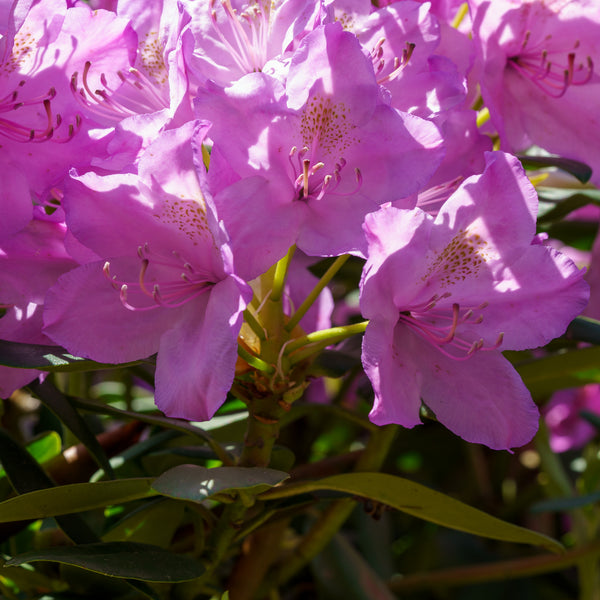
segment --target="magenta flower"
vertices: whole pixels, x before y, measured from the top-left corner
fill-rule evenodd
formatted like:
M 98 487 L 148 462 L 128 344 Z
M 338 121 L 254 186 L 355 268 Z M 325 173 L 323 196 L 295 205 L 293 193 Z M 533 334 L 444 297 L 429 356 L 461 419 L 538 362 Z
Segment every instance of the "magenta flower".
M 554 394 L 543 410 L 544 418 L 548 427 L 550 436 L 550 445 L 553 451 L 558 453 L 581 448 L 596 435 L 597 430 L 579 415 L 580 411 L 585 410 L 593 412 L 600 416 L 600 384 L 589 384 L 578 388 L 560 390 Z
M 600 183 L 600 147 L 597 143 L 600 133 L 597 99 L 600 93 L 600 82 L 597 72 L 597 60 L 600 50 L 600 13 L 596 2 L 563 2 L 555 0 L 548 2 L 534 2 L 503 0 L 471 0 L 474 39 L 477 49 L 476 68 L 483 98 L 505 149 L 509 151 L 521 151 L 534 144 L 550 152 L 585 162 L 594 169 L 593 182 Z
M 292 57 L 285 86 L 278 80 L 261 73 L 247 75 L 225 90 L 200 91 L 196 104 L 198 115 L 211 121 L 210 137 L 215 141 L 208 176 L 218 210 L 230 234 L 240 274 L 249 279 L 261 273 L 282 256 L 293 242 L 308 255 L 334 255 L 347 252 L 364 253 L 366 246 L 361 227 L 365 214 L 377 209 L 380 204 L 415 192 L 426 183 L 444 155 L 437 127 L 422 119 L 401 113 L 382 102 L 371 62 L 364 55 L 358 40 L 336 23 L 320 27 L 305 37 L 300 47 Z
M 139 173 L 118 175 L 75 174 L 66 189 L 64 201 L 68 224 L 73 235 L 99 259 L 85 264 L 64 275 L 48 293 L 44 316 L 46 334 L 75 354 L 103 362 L 120 363 L 144 358 L 158 352 L 156 374 L 156 404 L 166 415 L 194 420 L 208 420 L 224 400 L 233 380 L 237 351 L 237 338 L 241 325 L 243 311 L 252 294 L 248 286 L 234 274 L 229 250 L 217 225 L 210 199 L 202 196 L 194 166 L 190 140 L 195 124 L 190 124 L 162 133 L 140 158 Z
M 324 16 L 321 1 L 307 0 L 278 0 L 274 2 L 262 2 L 255 0 L 208 0 L 201 2 L 193 0 L 183 0 L 183 5 L 192 17 L 191 27 L 196 43 L 189 67 L 195 82 L 203 85 L 209 80 L 221 86 L 227 86 L 244 75 L 255 72 L 269 72 L 268 61 L 281 59 L 285 53 L 294 51 L 303 37 L 321 23 Z
M 439 25 L 436 18 L 430 13 L 430 5 L 406 0 L 375 10 L 368 0 L 358 2 L 354 0 L 349 2 L 331 2 L 330 10 L 346 29 L 357 35 L 366 54 L 373 63 L 378 83 L 386 88 L 390 95 L 390 104 L 399 110 L 427 118 L 449 109 L 463 102 L 466 94 L 464 73 L 460 74 L 451 60 L 437 51 L 440 41 Z
M 421 211 L 386 208 L 367 216 L 365 230 L 370 246 L 361 285 L 361 311 L 370 320 L 363 343 L 363 364 L 375 390 L 375 403 L 370 416 L 375 424 L 397 423 L 410 428 L 418 423 L 421 398 L 446 426 L 469 442 L 479 442 L 496 449 L 520 446 L 530 440 L 537 427 L 538 412 L 518 374 L 502 355 L 500 350 L 539 347 L 560 334 L 585 305 L 588 293 L 582 274 L 568 258 L 539 243 L 535 235 L 537 196 L 516 158 L 502 153 L 488 153 L 484 174 L 468 178 L 443 206 L 435 219 Z
M 44 299 L 48 289 L 55 284 L 59 276 L 78 265 L 67 253 L 63 243 L 66 229 L 64 225 L 45 219 L 41 211 L 36 211 L 36 217 L 17 234 L 0 244 L 0 311 L 5 314 L 0 318 L 0 339 L 17 342 L 52 345 L 52 341 L 42 333 L 42 314 Z M 0 367 L 0 398 L 7 398 L 13 391 L 26 384 L 39 375 L 39 371 L 4 367 Z

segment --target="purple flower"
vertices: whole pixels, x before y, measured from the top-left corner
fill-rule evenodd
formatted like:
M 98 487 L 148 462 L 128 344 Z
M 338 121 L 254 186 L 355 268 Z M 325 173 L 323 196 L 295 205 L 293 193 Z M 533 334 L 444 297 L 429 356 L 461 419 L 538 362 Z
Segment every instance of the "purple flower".
M 190 71 L 196 83 L 204 85 L 208 80 L 225 87 L 244 75 L 255 72 L 269 72 L 268 61 L 282 59 L 284 54 L 292 52 L 303 37 L 321 23 L 323 10 L 320 1 L 308 0 L 280 0 L 276 2 L 259 2 L 255 0 L 208 0 L 201 2 L 193 0 L 183 0 L 183 4 L 192 18 L 191 27 L 196 43 L 190 62 Z
M 443 424 L 468 441 L 482 443 L 497 449 L 519 446 L 530 440 L 537 427 L 538 413 L 528 391 L 511 365 L 499 352 L 506 349 L 519 350 L 543 345 L 563 332 L 570 320 L 580 313 L 587 300 L 588 290 L 581 271 L 566 257 L 540 243 L 535 235 L 537 196 L 516 158 L 499 152 L 487 154 L 487 167 L 482 175 L 468 178 L 443 206 L 435 219 L 421 211 L 386 207 L 366 217 L 365 230 L 370 248 L 361 284 L 361 312 L 370 320 L 363 343 L 363 365 L 376 393 L 371 418 L 376 424 L 397 423 L 410 428 L 418 423 L 421 398 Z
M 42 314 L 44 298 L 48 289 L 55 283 L 59 276 L 78 265 L 67 253 L 64 246 L 65 228 L 64 224 L 53 222 L 44 217 L 41 211 L 36 211 L 36 217 L 18 233 L 0 244 L 0 309 L 4 314 L 0 319 L 0 339 L 17 342 L 51 345 L 52 341 L 42 333 Z M 0 367 L 0 398 L 6 398 L 15 390 L 33 380 L 41 372 L 32 370 Z
M 371 62 L 364 55 L 358 40 L 336 23 L 320 27 L 306 36 L 292 58 L 285 86 L 278 80 L 261 73 L 247 75 L 223 91 L 216 89 L 200 91 L 196 104 L 199 117 L 209 119 L 213 125 L 209 133 L 214 143 L 208 175 L 219 213 L 231 237 L 239 273 L 248 278 L 256 277 L 284 255 L 290 245 L 296 243 L 306 254 L 327 256 L 350 252 L 363 254 L 366 247 L 361 227 L 365 214 L 377 209 L 380 204 L 414 193 L 426 183 L 444 155 L 437 127 L 423 119 L 397 111 L 382 101 Z
M 210 199 L 201 194 L 190 141 L 195 123 L 190 123 L 180 128 L 163 132 L 140 158 L 138 174 L 99 176 L 93 173 L 73 176 L 65 191 L 64 204 L 71 233 L 99 259 L 85 264 L 63 276 L 48 293 L 44 316 L 46 334 L 75 354 L 103 362 L 121 363 L 144 358 L 158 352 L 156 374 L 156 403 L 169 416 L 198 420 L 208 420 L 224 400 L 233 380 L 243 310 L 252 295 L 250 288 L 234 274 L 230 251 L 217 224 Z
M 590 384 L 577 388 L 573 388 L 557 391 L 543 409 L 544 418 L 548 427 L 550 436 L 550 445 L 552 450 L 559 453 L 581 448 L 594 437 L 597 431 L 591 424 L 582 419 L 579 413 L 583 410 L 594 412 L 600 416 L 600 384 Z
M 509 151 L 521 151 L 534 144 L 554 153 L 585 162 L 594 169 L 593 182 L 600 183 L 600 151 L 597 141 L 600 134 L 600 122 L 597 107 L 600 85 L 596 64 L 600 49 L 600 14 L 597 3 L 592 1 L 566 2 L 559 0 L 531 2 L 508 0 L 471 0 L 474 39 L 477 49 L 476 69 L 483 99 L 490 112 L 491 119 L 499 134 L 503 148 Z

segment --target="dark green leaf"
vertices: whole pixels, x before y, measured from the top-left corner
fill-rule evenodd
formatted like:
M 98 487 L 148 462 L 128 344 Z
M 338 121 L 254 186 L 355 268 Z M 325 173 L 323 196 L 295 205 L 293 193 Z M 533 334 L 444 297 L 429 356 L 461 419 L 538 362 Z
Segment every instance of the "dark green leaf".
M 556 167 L 572 175 L 584 184 L 589 180 L 592 174 L 592 170 L 587 164 L 574 160 L 560 157 L 548 156 L 517 155 L 525 169 L 534 169 L 550 167 Z
M 0 503 L 0 522 L 37 519 L 106 507 L 108 505 L 121 503 L 148 497 L 156 494 L 151 488 L 152 478 L 135 478 L 89 483 L 79 483 L 32 491 Z
M 545 224 L 561 220 L 572 212 L 589 204 L 600 204 L 600 199 L 597 199 L 588 194 L 580 193 L 576 193 L 559 201 L 549 201 L 545 202 L 543 197 L 540 196 L 540 209 L 538 217 L 538 224 Z
M 0 428 L 0 461 L 12 486 L 19 495 L 0 504 L 0 508 L 9 503 L 20 505 L 27 504 L 27 499 L 32 495 L 49 493 L 61 488 L 53 488 L 54 483 L 31 455 L 14 440 L 5 430 Z M 66 510 L 55 514 L 64 515 L 55 519 L 63 531 L 74 541 L 78 543 L 89 543 L 98 539 L 80 515 L 68 514 L 73 510 Z M 29 520 L 38 517 L 21 516 L 5 519 L 11 521 Z
M 119 409 L 103 403 L 91 400 L 78 398 L 70 398 L 71 402 L 80 409 L 92 412 L 111 415 L 123 418 L 135 419 L 146 423 L 163 427 L 191 434 L 204 440 L 213 450 L 218 458 L 225 464 L 230 464 L 232 461 L 232 457 L 207 433 L 195 425 L 183 420 L 156 415 L 151 415 Z
M 174 534 L 181 523 L 185 508 L 184 503 L 160 497 L 158 499 L 135 510 L 129 514 L 107 533 L 103 537 L 103 541 L 107 542 L 116 541 L 130 541 L 149 544 L 166 548 L 170 546 Z
M 600 321 L 583 316 L 578 316 L 572 321 L 568 327 L 565 335 L 569 338 L 577 341 L 586 342 L 591 344 L 600 345 Z
M 59 346 L 51 346 L 35 344 L 30 344 L 0 340 L 0 365 L 17 368 L 32 369 L 48 371 L 85 371 L 115 368 L 115 364 L 103 364 L 71 355 L 66 349 Z M 135 361 L 122 366 L 136 365 L 145 361 Z
M 600 491 L 585 495 L 572 497 L 553 498 L 536 503 L 531 507 L 531 511 L 536 513 L 540 512 L 557 511 L 567 511 L 583 507 L 600 501 Z
M 270 490 L 260 495 L 260 500 L 271 500 L 323 490 L 331 490 L 370 499 L 425 520 L 452 528 L 488 538 L 542 546 L 553 551 L 562 550 L 561 544 L 555 540 L 537 532 L 508 523 L 434 490 L 405 479 L 382 473 L 352 473 L 337 475 L 319 480 L 291 484 Z
M 575 350 L 571 350 L 525 363 L 514 365 L 534 397 L 544 397 L 559 389 L 563 389 L 597 381 L 600 374 L 597 369 L 600 364 L 600 346 Z
M 287 473 L 266 468 L 232 467 L 224 467 L 208 468 L 195 465 L 180 465 L 166 472 L 154 481 L 152 488 L 159 493 L 170 497 L 201 502 L 208 498 L 221 494 L 231 494 L 241 491 L 247 494 L 256 495 L 280 483 L 289 477 Z
M 56 547 L 24 553 L 6 562 L 6 566 L 14 566 L 37 561 L 52 561 L 79 567 L 113 577 L 151 582 L 164 582 L 169 583 L 187 581 L 200 577 L 205 569 L 195 560 L 187 556 L 174 554 L 156 546 L 126 542 L 101 542 L 70 547 Z
M 100 468 L 111 478 L 115 478 L 114 472 L 102 447 L 95 436 L 89 428 L 86 422 L 65 396 L 50 383 L 47 379 L 43 384 L 36 381 L 32 382 L 29 387 L 38 397 L 60 420 L 75 436 L 86 448 L 97 463 Z
M 29 443 L 26 447 L 27 452 L 39 463 L 43 463 L 53 458 L 61 453 L 62 442 L 58 432 L 52 431 L 44 434 Z M 6 476 L 6 473 L 3 468 L 0 468 L 0 477 Z
M 586 410 L 582 410 L 578 413 L 580 417 L 587 421 L 599 430 L 600 430 L 600 415 L 596 413 Z

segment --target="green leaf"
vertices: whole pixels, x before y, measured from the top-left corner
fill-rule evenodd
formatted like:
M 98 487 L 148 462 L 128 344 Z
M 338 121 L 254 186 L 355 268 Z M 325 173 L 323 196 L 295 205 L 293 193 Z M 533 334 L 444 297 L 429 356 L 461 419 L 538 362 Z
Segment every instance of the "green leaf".
M 567 511 L 583 507 L 600 501 L 600 491 L 580 496 L 570 497 L 553 498 L 538 502 L 532 506 L 530 510 L 535 513 L 553 511 Z
M 15 491 L 22 495 L 0 503 L 0 507 L 9 502 L 20 504 L 27 501 L 22 499 L 34 494 L 44 494 L 60 488 L 53 488 L 54 483 L 31 455 L 14 440 L 4 429 L 0 428 L 0 461 L 3 465 L 8 479 Z M 67 514 L 73 511 L 66 510 L 55 520 L 68 537 L 76 543 L 89 543 L 97 541 L 97 537 L 82 517 L 76 514 Z M 8 519 L 9 521 L 30 520 L 28 516 Z
M 0 503 L 0 522 L 8 522 L 22 520 L 31 520 L 68 514 L 68 513 L 85 511 L 157 495 L 151 488 L 152 478 L 135 478 L 89 483 L 79 483 L 32 491 Z
M 553 539 L 537 532 L 508 523 L 434 490 L 405 479 L 382 473 L 352 473 L 338 475 L 311 482 L 304 482 L 291 484 L 267 491 L 259 496 L 259 500 L 273 500 L 318 491 L 337 491 L 370 499 L 422 519 L 454 529 L 493 539 L 541 546 L 553 551 L 559 551 L 563 549 L 560 543 Z
M 130 541 L 155 545 L 165 548 L 169 547 L 173 537 L 183 518 L 185 507 L 183 503 L 159 497 L 158 499 L 133 511 L 120 521 L 103 537 L 103 542 L 120 541 Z
M 559 389 L 575 387 L 600 380 L 600 372 L 596 371 L 600 363 L 600 346 L 575 350 L 571 350 L 525 363 L 514 365 L 517 370 L 534 397 L 544 397 Z
M 0 365 L 16 368 L 32 369 L 48 371 L 84 371 L 108 369 L 114 368 L 118 365 L 99 363 L 71 355 L 64 347 L 56 346 L 30 344 L 0 340 Z M 140 364 L 145 361 L 136 361 L 119 366 L 128 366 Z
M 63 394 L 58 390 L 48 381 L 41 383 L 34 381 L 29 386 L 42 402 L 47 406 L 87 449 L 98 465 L 110 478 L 114 479 L 115 475 L 111 465 L 102 447 L 80 414 Z
M 572 321 L 568 327 L 565 336 L 572 340 L 586 342 L 591 344 L 600 345 L 600 321 L 584 316 L 578 316 Z
M 55 430 L 44 434 L 38 437 L 28 444 L 26 447 L 27 452 L 39 463 L 43 463 L 48 461 L 60 454 L 62 446 L 60 435 Z M 4 468 L 0 467 L 0 477 L 7 476 Z
M 596 192 L 595 196 L 589 193 L 580 192 L 574 193 L 564 198 L 554 199 L 548 196 L 544 197 L 540 195 L 540 202 L 537 220 L 538 224 L 547 224 L 561 220 L 572 212 L 589 204 L 600 205 L 600 197 L 597 190 L 588 190 Z
M 586 410 L 581 410 L 578 415 L 583 419 L 587 421 L 597 429 L 600 430 L 600 415 L 596 413 Z
M 15 557 L 5 563 L 9 567 L 39 561 L 57 562 L 78 567 L 108 576 L 142 581 L 171 583 L 191 580 L 200 577 L 204 571 L 203 566 L 193 559 L 184 555 L 177 555 L 156 546 L 126 542 L 101 542 L 70 547 L 55 547 L 28 552 Z
M 556 167 L 572 175 L 582 183 L 586 183 L 590 178 L 592 174 L 592 169 L 586 164 L 575 160 L 559 157 L 547 156 L 516 155 L 526 169 L 533 169 L 551 167 Z
M 243 490 L 245 494 L 256 495 L 280 483 L 289 477 L 287 473 L 266 468 L 234 467 L 222 467 L 208 468 L 195 465 L 180 465 L 164 473 L 154 481 L 152 488 L 160 494 L 174 498 L 201 502 L 208 498 L 225 494 L 232 495 Z
M 204 440 L 212 448 L 216 455 L 223 463 L 228 464 L 232 462 L 232 457 L 207 433 L 198 427 L 181 419 L 172 418 L 156 415 L 152 415 L 119 409 L 103 403 L 91 400 L 78 398 L 69 398 L 74 405 L 82 410 L 103 414 L 111 415 L 123 418 L 135 419 L 149 424 L 167 428 L 191 434 Z

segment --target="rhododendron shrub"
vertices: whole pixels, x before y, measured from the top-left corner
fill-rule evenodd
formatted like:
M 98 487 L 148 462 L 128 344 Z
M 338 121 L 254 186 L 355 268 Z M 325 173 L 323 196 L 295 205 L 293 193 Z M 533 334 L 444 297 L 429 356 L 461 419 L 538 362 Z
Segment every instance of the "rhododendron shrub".
M 523 593 L 528 597 L 590 600 L 599 596 L 598 535 L 600 324 L 597 319 L 598 253 L 598 10 L 593 1 L 489 0 L 236 0 L 86 1 L 10 0 L 0 3 L 0 464 L 0 596 L 22 600 L 62 597 L 128 599 L 380 598 L 481 595 L 481 588 L 454 589 L 494 580 L 499 598 L 513 595 L 515 582 L 496 582 L 536 571 Z M 472 566 L 473 549 L 491 564 Z

